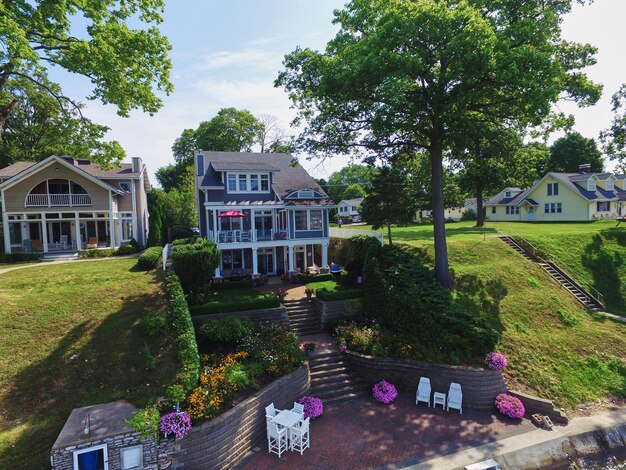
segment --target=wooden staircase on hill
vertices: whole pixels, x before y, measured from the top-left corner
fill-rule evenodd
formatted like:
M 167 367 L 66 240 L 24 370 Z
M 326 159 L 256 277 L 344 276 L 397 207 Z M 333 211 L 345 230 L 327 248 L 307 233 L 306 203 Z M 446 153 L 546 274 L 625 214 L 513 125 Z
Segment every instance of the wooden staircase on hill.
M 536 263 L 540 266 L 558 283 L 569 292 L 582 304 L 588 309 L 592 311 L 602 311 L 604 307 L 600 301 L 590 294 L 577 283 L 560 268 L 554 263 L 545 260 L 539 257 L 531 255 L 519 244 L 511 237 L 505 235 L 497 237 L 527 259 Z
M 313 307 L 312 302 L 305 298 L 306 299 L 286 300 L 282 302 L 287 311 L 290 325 L 292 329 L 299 337 L 302 336 L 318 333 L 321 331 L 319 318 Z
M 325 350 L 311 354 L 309 361 L 309 365 L 311 373 L 311 381 L 309 394 L 317 397 L 321 399 L 325 405 L 349 400 L 367 394 L 367 389 L 366 385 L 354 376 L 344 359 L 342 354 L 337 350 Z

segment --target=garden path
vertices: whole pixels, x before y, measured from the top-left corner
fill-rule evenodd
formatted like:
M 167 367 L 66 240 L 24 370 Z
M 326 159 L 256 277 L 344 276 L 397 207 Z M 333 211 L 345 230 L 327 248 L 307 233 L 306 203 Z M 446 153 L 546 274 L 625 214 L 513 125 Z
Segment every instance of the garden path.
M 465 409 L 462 415 L 456 412 L 430 408 L 426 404 L 415 405 L 414 397 L 400 396 L 390 405 L 379 404 L 370 396 L 325 407 L 323 415 L 311 423 L 311 447 L 302 456 L 296 452 L 286 452 L 279 460 L 276 455 L 267 453 L 266 441 L 260 442 L 258 447 L 235 468 L 239 470 L 290 469 L 335 469 L 398 468 L 434 458 L 452 454 L 470 448 L 521 434 L 537 428 L 527 420 L 515 420 Z

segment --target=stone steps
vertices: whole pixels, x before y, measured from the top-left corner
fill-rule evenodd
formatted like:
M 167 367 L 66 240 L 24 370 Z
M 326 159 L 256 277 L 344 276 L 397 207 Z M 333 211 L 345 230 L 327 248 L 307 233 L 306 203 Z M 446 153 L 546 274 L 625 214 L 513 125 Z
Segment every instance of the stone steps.
M 348 365 L 344 360 L 342 355 L 338 350 L 330 351 L 313 354 L 310 359 L 311 383 L 310 394 L 320 398 L 326 405 L 349 400 L 365 394 L 367 387 L 353 375 Z
M 319 318 L 313 307 L 313 305 L 308 299 L 298 299 L 294 300 L 287 300 L 282 303 L 287 311 L 290 325 L 292 329 L 299 337 L 319 333 L 320 329 Z

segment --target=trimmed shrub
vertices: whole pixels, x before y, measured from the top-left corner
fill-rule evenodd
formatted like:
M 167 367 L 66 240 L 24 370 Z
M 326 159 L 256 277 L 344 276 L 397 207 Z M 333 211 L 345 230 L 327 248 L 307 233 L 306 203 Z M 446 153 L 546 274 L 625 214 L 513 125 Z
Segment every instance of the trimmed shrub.
M 157 267 L 162 254 L 163 249 L 162 247 L 154 246 L 146 249 L 138 258 L 138 268 L 145 270 L 151 270 Z
M 200 334 L 208 340 L 223 343 L 235 343 L 241 340 L 245 337 L 251 334 L 253 325 L 251 321 L 245 317 L 238 317 L 232 316 L 221 319 L 211 320 L 205 321 L 200 328 Z
M 199 378 L 200 360 L 195 333 L 188 306 L 178 277 L 174 274 L 169 274 L 166 279 L 165 288 L 169 298 L 170 304 L 170 320 L 172 325 L 177 346 L 179 362 L 179 371 L 177 375 L 178 381 L 184 386 L 186 390 L 191 390 L 196 386 Z
M 250 287 L 250 281 L 230 281 L 226 282 L 212 283 L 212 289 L 217 290 L 239 289 L 240 288 Z
M 97 258 L 108 257 L 112 256 L 116 254 L 116 250 L 111 248 L 107 248 L 105 249 L 91 249 L 81 252 L 81 257 L 86 258 Z
M 173 247 L 171 255 L 174 269 L 180 280 L 181 284 L 190 303 L 194 305 L 198 303 L 201 295 L 209 286 L 213 273 L 219 262 L 219 251 L 215 243 L 203 238 L 198 238 L 195 243 L 189 244 L 177 245 Z
M 127 244 L 118 248 L 114 255 L 119 256 L 133 254 L 137 252 L 137 248 L 131 244 Z
M 174 240 L 172 243 L 173 246 L 183 245 L 188 244 L 192 244 L 196 242 L 196 237 L 186 237 L 188 238 L 183 238 Z
M 8 263 L 13 263 L 29 261 L 36 261 L 40 259 L 41 254 L 37 253 L 28 253 L 19 252 L 15 253 L 11 253 L 5 256 L 4 260 Z
M 361 298 L 364 294 L 363 289 L 356 288 L 352 289 L 347 289 L 333 292 L 329 291 L 325 288 L 317 289 L 316 294 L 317 298 L 323 301 L 336 301 L 341 300 Z
M 172 242 L 176 240 L 181 239 L 189 238 L 193 237 L 193 232 L 191 228 L 179 225 L 174 225 L 176 226 L 171 227 L 170 234 Z
M 280 302 L 276 296 L 271 295 L 266 297 L 248 301 L 239 301 L 212 303 L 190 307 L 190 311 L 192 316 L 243 311 L 264 309 L 269 308 L 276 308 L 280 306 Z
M 324 273 L 326 274 L 308 275 L 302 275 L 300 278 L 302 283 L 306 284 L 314 282 L 319 282 L 332 281 L 334 276 L 330 273 Z

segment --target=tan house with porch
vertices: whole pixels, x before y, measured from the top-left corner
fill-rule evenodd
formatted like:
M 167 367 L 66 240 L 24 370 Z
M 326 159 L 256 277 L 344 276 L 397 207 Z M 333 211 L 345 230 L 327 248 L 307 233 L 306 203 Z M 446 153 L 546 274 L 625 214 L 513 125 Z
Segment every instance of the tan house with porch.
M 66 156 L 51 156 L 39 162 L 18 162 L 0 170 L 0 199 L 2 206 L 3 243 L 5 253 L 9 254 L 16 251 L 55 252 L 79 251 L 89 248 L 118 247 L 135 238 L 139 245 L 145 245 L 148 232 L 148 214 L 146 193 L 150 186 L 145 166 L 140 158 L 134 156 L 131 162 L 112 169 L 104 169 L 88 160 L 79 160 Z

